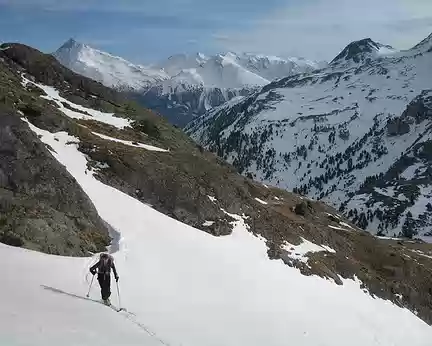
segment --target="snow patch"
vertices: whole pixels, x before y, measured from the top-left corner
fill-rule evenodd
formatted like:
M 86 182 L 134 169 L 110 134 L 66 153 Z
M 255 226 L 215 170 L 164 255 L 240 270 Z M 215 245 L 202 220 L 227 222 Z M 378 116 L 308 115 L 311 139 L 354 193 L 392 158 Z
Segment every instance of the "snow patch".
M 302 243 L 298 245 L 293 245 L 287 242 L 284 244 L 283 249 L 290 253 L 290 258 L 300 261 L 307 264 L 308 260 L 308 253 L 324 252 L 323 251 L 332 253 L 336 253 L 336 251 L 328 246 L 324 245 L 317 245 L 301 237 Z
M 48 100 L 53 101 L 57 104 L 60 110 L 67 116 L 74 119 L 93 120 L 111 125 L 120 129 L 130 126 L 130 120 L 114 116 L 114 113 L 106 113 L 88 108 L 77 104 L 75 104 L 60 96 L 58 91 L 53 87 L 31 82 L 23 77 L 23 83 L 27 84 L 31 83 L 43 90 L 47 95 L 43 95 L 40 97 Z M 77 110 L 77 111 L 66 108 L 63 103 L 67 104 L 72 108 Z
M 344 222 L 339 222 L 340 225 L 351 229 L 354 230 L 355 230 L 352 226 Z
M 151 151 L 164 152 L 168 152 L 168 150 L 163 149 L 153 146 L 145 144 L 130 141 L 122 140 L 104 135 L 96 132 L 91 132 L 95 135 L 103 139 L 120 143 L 125 144 L 125 145 L 134 147 L 141 148 Z
M 377 238 L 383 240 L 390 240 L 399 241 L 403 239 L 401 238 L 393 237 L 379 236 L 374 236 Z
M 340 230 L 348 232 L 351 232 L 351 230 L 335 226 L 331 225 L 328 225 L 328 227 L 329 227 L 336 230 Z
M 255 198 L 256 201 L 263 205 L 268 205 L 268 202 L 262 200 L 258 198 Z
M 214 203 L 218 202 L 216 201 L 218 200 L 214 197 L 208 195 L 207 197 Z

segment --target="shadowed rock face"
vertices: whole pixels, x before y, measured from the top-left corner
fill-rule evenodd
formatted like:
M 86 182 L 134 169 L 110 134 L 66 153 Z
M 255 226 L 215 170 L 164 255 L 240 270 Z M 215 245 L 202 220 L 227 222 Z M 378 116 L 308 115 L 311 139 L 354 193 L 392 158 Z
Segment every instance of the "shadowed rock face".
M 102 251 L 109 241 L 108 233 L 91 202 L 72 176 L 53 157 L 47 149 L 20 118 L 5 109 L 0 108 L 0 240 L 11 245 L 22 246 L 54 254 L 71 255 L 87 255 L 89 251 Z

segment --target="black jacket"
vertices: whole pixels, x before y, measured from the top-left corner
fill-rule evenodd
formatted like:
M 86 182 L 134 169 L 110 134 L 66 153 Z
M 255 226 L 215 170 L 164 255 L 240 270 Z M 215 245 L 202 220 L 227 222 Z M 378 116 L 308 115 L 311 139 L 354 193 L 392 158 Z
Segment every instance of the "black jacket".
M 112 268 L 114 275 L 114 276 L 117 280 L 118 276 L 117 272 L 115 266 L 115 265 L 113 260 L 109 261 L 111 262 L 111 265 L 108 269 L 107 267 L 107 272 L 101 272 L 100 269 L 101 265 L 101 261 L 100 259 L 97 263 L 90 268 L 90 272 L 94 275 L 96 272 L 97 270 L 98 274 L 110 274 Z

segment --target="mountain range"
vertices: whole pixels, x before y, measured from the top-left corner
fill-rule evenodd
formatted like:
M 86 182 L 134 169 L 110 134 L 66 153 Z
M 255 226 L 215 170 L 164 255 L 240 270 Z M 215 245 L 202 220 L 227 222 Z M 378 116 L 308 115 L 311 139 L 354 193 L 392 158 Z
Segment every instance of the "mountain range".
M 303 346 L 430 345 L 432 323 L 432 245 L 416 240 L 381 238 L 364 231 L 327 204 L 307 197 L 317 193 L 318 187 L 299 188 L 300 195 L 250 179 L 252 175 L 276 184 L 275 176 L 289 181 L 302 178 L 306 165 L 331 182 L 321 190 L 332 193 L 333 165 L 340 164 L 340 179 L 354 189 L 365 173 L 359 165 L 374 162 L 379 169 L 400 160 L 402 164 L 394 169 L 406 177 L 416 176 L 417 183 L 429 181 L 423 176 L 429 153 L 429 101 L 428 91 L 417 91 L 428 85 L 430 47 L 427 40 L 409 52 L 376 57 L 366 51 L 358 66 L 354 61 L 335 61 L 327 70 L 297 75 L 273 82 L 242 101 L 230 100 L 224 107 L 212 111 L 188 128 L 221 158 L 195 142 L 159 115 L 128 98 L 127 95 L 63 67 L 53 56 L 18 43 L 0 44 L 0 259 L 3 262 L 0 301 L 0 345 L 286 345 L 288 341 Z M 114 256 L 120 279 L 113 288 L 112 300 L 115 307 L 102 306 L 96 282 L 87 270 L 97 260 L 99 252 L 108 251 Z M 375 114 L 382 99 L 401 101 L 392 107 L 395 113 L 401 107 L 406 113 L 383 120 L 381 115 Z M 390 194 L 390 187 L 376 185 L 383 176 L 368 179 L 364 198 L 380 190 Z M 402 177 L 392 182 L 392 195 L 407 186 L 420 186 Z M 381 80 L 382 88 L 373 92 L 364 83 Z M 335 96 L 319 100 L 325 92 L 334 92 Z M 394 159 L 395 147 L 406 154 Z M 276 150 L 287 152 L 286 158 L 275 154 Z M 337 85 L 344 86 L 345 94 L 339 94 Z M 277 166 L 280 157 L 283 157 L 286 166 Z M 377 108 L 362 108 L 376 101 Z M 363 161 L 348 159 L 362 154 Z M 343 164 L 337 154 L 344 149 Z M 250 154 L 239 156 L 242 147 Z M 351 91 L 359 101 L 350 98 Z M 345 119 L 346 127 L 338 126 Z
M 183 126 L 196 117 L 203 114 L 208 110 L 236 97 L 247 96 L 252 92 L 276 79 L 302 72 L 312 71 L 325 64 L 295 58 L 283 59 L 278 57 L 261 55 L 228 53 L 209 56 L 199 53 L 192 55 L 179 54 L 170 57 L 165 61 L 149 66 L 136 65 L 123 59 L 101 51 L 70 39 L 53 54 L 62 64 L 75 72 L 100 82 L 106 86 L 127 92 L 139 102 L 163 115 L 176 125 Z
M 257 180 L 327 202 L 336 208 L 360 227 L 376 234 L 392 236 L 432 236 L 432 174 L 431 170 L 432 118 L 432 35 L 411 49 L 398 52 L 391 47 L 366 39 L 350 43 L 326 68 L 310 73 L 302 73 L 270 83 L 249 97 L 220 106 L 190 123 L 186 131 L 199 143 L 234 165 L 240 172 Z

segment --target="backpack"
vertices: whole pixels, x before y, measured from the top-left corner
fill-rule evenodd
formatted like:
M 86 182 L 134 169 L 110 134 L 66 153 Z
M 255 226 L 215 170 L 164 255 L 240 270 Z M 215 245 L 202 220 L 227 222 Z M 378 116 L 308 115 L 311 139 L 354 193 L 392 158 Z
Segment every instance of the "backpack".
M 99 273 L 108 274 L 110 273 L 113 261 L 113 259 L 110 255 L 106 254 L 101 254 L 100 259 L 100 264 L 98 270 Z

